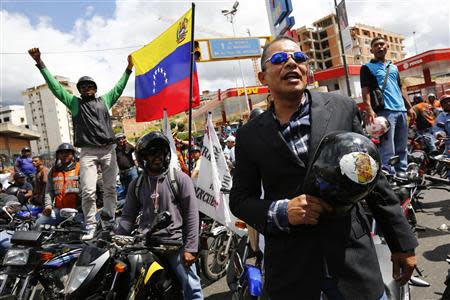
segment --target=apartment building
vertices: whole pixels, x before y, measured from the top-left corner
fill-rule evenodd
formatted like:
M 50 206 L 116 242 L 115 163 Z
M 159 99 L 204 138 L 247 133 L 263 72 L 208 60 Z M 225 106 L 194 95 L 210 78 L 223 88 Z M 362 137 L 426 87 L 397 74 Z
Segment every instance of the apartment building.
M 73 143 L 73 134 L 71 114 L 64 104 L 55 97 L 50 90 L 47 84 L 29 88 L 22 93 L 28 123 L 34 125 L 41 134 L 40 139 L 31 142 L 31 146 L 34 153 L 44 154 L 54 152 L 61 143 L 66 142 Z M 75 83 L 70 82 L 67 78 L 60 76 L 56 76 L 55 77 L 69 93 L 78 95 Z
M 324 70 L 344 64 L 342 63 L 342 54 L 338 31 L 337 19 L 335 14 L 331 14 L 314 22 L 312 26 L 305 26 L 296 30 L 301 48 L 311 59 L 311 64 L 315 70 Z M 346 50 L 346 58 L 348 64 L 362 65 L 368 62 L 372 57 L 370 50 L 370 41 L 377 36 L 383 36 L 389 46 L 389 50 L 386 58 L 394 62 L 402 60 L 405 56 L 403 42 L 405 36 L 383 30 L 384 29 L 358 23 L 350 27 L 350 31 L 352 39 L 352 49 Z
M 25 109 L 23 105 L 7 105 L 9 106 L 0 107 L 0 124 L 3 123 L 9 123 L 18 126 L 23 126 L 27 125 L 27 121 L 26 116 Z

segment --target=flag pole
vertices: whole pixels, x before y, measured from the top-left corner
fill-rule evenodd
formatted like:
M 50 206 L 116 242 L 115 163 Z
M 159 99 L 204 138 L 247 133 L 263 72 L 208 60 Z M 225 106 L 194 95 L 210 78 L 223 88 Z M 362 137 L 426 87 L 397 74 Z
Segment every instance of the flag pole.
M 190 50 L 190 81 L 189 104 L 189 112 L 188 133 L 189 131 L 188 138 L 188 175 L 191 176 L 192 167 L 191 158 L 191 151 L 192 129 L 192 108 L 193 86 L 193 78 L 194 56 L 194 32 L 195 10 L 195 3 L 191 3 L 192 7 L 191 35 Z

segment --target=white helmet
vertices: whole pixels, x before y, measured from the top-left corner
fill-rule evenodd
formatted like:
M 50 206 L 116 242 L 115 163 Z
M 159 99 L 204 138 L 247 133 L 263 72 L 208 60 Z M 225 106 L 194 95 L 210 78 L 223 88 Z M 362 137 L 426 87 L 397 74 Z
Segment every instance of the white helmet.
M 383 135 L 389 131 L 390 127 L 389 121 L 384 117 L 380 116 L 375 118 L 373 123 L 369 125 L 366 126 L 366 132 L 372 137 L 377 138 Z

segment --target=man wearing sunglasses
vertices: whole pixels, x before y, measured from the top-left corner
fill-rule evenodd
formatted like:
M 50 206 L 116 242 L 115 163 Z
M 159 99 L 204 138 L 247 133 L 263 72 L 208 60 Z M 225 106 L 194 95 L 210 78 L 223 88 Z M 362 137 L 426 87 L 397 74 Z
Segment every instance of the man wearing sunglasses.
M 273 100 L 269 109 L 238 130 L 236 142 L 236 165 L 230 199 L 230 207 L 233 214 L 265 235 L 265 282 L 271 300 L 286 299 L 319 299 L 322 291 L 326 293 L 329 299 L 386 299 L 383 282 L 366 217 L 358 203 L 345 216 L 329 218 L 324 212 L 333 212 L 333 208 L 317 196 L 317 191 L 313 191 L 307 183 L 307 169 L 323 137 L 332 131 L 344 131 L 362 133 L 361 120 L 355 101 L 339 94 L 311 92 L 307 89 L 307 56 L 301 52 L 298 44 L 288 37 L 279 37 L 264 47 L 261 59 L 262 72 L 258 75 L 261 82 L 268 86 Z M 391 250 L 395 278 L 402 284 L 407 283 L 415 265 L 414 249 L 418 244 L 401 212 L 398 200 L 389 185 L 385 177 L 381 175 L 374 190 L 366 200 L 383 232 Z
M 74 146 L 81 148 L 80 161 L 80 179 L 82 194 L 82 206 L 88 233 L 82 238 L 86 240 L 92 239 L 96 228 L 96 200 L 97 164 L 101 165 L 104 183 L 104 210 L 111 216 L 115 216 L 116 200 L 116 187 L 117 165 L 115 147 L 115 140 L 109 110 L 117 101 L 123 92 L 133 68 L 132 57 L 128 55 L 128 64 L 126 69 L 116 86 L 103 96 L 96 97 L 97 86 L 94 80 L 88 76 L 81 77 L 77 84 L 80 97 L 70 94 L 51 74 L 42 61 L 39 48 L 33 48 L 28 51 L 35 62 L 53 94 L 71 111 L 74 131 Z

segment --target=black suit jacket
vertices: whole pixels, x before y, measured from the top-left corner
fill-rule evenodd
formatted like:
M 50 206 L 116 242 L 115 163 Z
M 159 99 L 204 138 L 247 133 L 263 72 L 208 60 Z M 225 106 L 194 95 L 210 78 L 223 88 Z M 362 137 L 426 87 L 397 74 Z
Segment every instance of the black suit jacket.
M 384 291 L 382 279 L 367 220 L 359 204 L 352 209 L 350 215 L 340 219 L 321 219 L 318 225 L 311 226 L 303 225 L 292 227 L 290 232 L 268 233 L 266 229 L 268 209 L 273 200 L 288 199 L 306 193 L 313 194 L 308 184 L 304 185 L 307 167 L 307 163 L 299 159 L 290 149 L 282 137 L 277 122 L 270 111 L 264 113 L 238 130 L 236 146 L 236 166 L 230 198 L 230 207 L 233 214 L 265 234 L 265 265 L 266 283 L 271 299 L 319 299 L 325 271 L 325 262 L 329 273 L 346 299 L 379 299 Z M 311 99 L 311 134 L 308 155 L 310 161 L 323 136 L 332 131 L 341 130 L 362 133 L 360 115 L 354 101 L 349 98 L 329 93 L 319 93 L 306 91 Z M 384 176 L 380 176 L 375 189 L 366 199 L 385 237 L 392 252 L 411 250 L 417 246 L 417 241 L 401 211 L 398 199 L 393 192 Z M 261 181 L 264 189 L 264 196 L 261 200 Z

